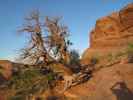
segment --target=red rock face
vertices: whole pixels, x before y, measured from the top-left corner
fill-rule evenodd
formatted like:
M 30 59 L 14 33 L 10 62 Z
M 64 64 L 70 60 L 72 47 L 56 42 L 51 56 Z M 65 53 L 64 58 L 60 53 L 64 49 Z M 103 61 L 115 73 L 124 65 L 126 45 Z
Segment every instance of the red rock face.
M 84 52 L 82 57 L 83 59 L 87 59 L 91 57 L 93 55 L 101 54 L 104 55 L 109 54 L 111 52 L 116 52 L 126 47 L 127 47 L 128 44 L 133 42 L 133 3 L 126 6 L 126 7 L 122 9 L 119 12 L 115 12 L 108 16 L 103 17 L 97 20 L 96 23 L 95 28 L 91 31 L 90 36 L 90 48 L 89 48 Z
M 10 61 L 6 60 L 0 60 L 0 66 L 2 70 L 2 72 L 1 73 L 4 78 L 8 80 L 8 78 L 9 80 L 12 75 L 12 69 L 13 65 Z
M 119 46 L 127 44 L 127 42 L 131 42 L 130 41 L 131 40 L 133 40 L 133 37 L 132 39 L 129 39 L 127 38 L 130 36 L 130 38 L 133 34 L 133 4 L 131 4 L 129 5 L 118 12 L 113 13 L 110 15 L 102 18 L 96 21 L 96 24 L 94 29 L 90 34 L 90 40 L 91 48 L 106 47 L 110 47 Z M 129 40 L 129 41 L 127 41 L 127 39 Z
M 121 10 L 120 11 L 119 13 L 120 17 L 120 21 L 123 26 L 124 26 L 125 30 L 127 30 L 131 32 L 133 32 L 133 26 L 132 28 L 133 24 L 133 3 L 131 4 L 130 4 Z

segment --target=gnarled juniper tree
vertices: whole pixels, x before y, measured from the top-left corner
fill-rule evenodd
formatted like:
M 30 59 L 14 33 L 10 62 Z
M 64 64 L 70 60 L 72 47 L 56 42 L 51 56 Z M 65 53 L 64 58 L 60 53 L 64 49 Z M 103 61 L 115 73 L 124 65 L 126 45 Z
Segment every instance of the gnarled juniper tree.
M 46 17 L 44 22 L 40 18 L 39 12 L 37 11 L 35 11 L 31 13 L 31 14 L 27 19 L 26 17 L 26 22 L 25 24 L 19 32 L 28 33 L 30 36 L 29 43 L 26 47 L 22 49 L 22 54 L 21 52 L 20 58 L 23 60 L 27 59 L 29 61 L 33 63 L 31 64 L 38 64 L 40 61 L 44 63 L 45 64 L 47 64 L 52 61 L 62 61 L 66 63 L 69 63 L 70 55 L 68 48 L 72 43 L 68 39 L 69 34 L 68 29 L 68 28 L 60 23 L 60 18 L 54 18 Z

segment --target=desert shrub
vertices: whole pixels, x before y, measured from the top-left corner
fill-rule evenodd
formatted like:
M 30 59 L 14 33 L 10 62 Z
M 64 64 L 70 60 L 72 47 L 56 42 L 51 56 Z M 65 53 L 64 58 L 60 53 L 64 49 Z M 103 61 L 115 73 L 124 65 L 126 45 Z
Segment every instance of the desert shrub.
M 70 64 L 69 64 L 72 71 L 76 73 L 80 71 L 80 57 L 79 53 L 75 50 L 72 50 L 70 53 Z
M 121 57 L 121 56 L 125 55 L 125 52 L 119 51 L 116 55 L 117 57 Z
M 19 95 L 15 96 L 13 96 L 8 98 L 8 100 L 25 100 L 27 99 L 23 96 Z
M 121 51 L 117 52 L 114 56 L 114 60 L 118 59 L 126 55 L 126 52 L 124 51 Z
M 129 43 L 127 48 L 128 60 L 129 63 L 133 63 L 133 43 Z
M 109 53 L 107 56 L 107 60 L 110 62 L 116 60 L 117 60 L 122 57 L 126 55 L 127 54 L 127 50 L 126 52 L 124 51 L 117 51 L 119 52 L 112 54 L 114 53 Z
M 114 58 L 113 54 L 111 53 L 110 53 L 106 56 L 109 56 L 107 58 L 109 62 L 113 60 Z
M 21 98 L 25 98 L 31 94 L 35 94 L 40 92 L 43 91 L 48 88 L 48 81 L 47 77 L 40 73 L 40 71 L 34 68 L 26 68 L 28 69 L 24 69 L 20 71 L 18 75 L 13 76 L 11 80 L 9 81 L 8 85 L 9 89 L 14 90 L 12 91 L 16 91 L 15 92 L 14 96 L 11 96 L 12 99 L 9 100 L 21 100 L 21 99 Z M 24 100 L 26 99 L 22 99 L 23 100 Z M 18 99 L 19 97 L 20 99 Z
M 92 56 L 90 60 L 90 64 L 93 66 L 98 63 L 99 63 L 99 56 L 97 55 L 93 56 Z
M 54 80 L 54 76 L 53 73 L 49 73 L 48 75 L 47 73 L 47 79 L 50 81 Z

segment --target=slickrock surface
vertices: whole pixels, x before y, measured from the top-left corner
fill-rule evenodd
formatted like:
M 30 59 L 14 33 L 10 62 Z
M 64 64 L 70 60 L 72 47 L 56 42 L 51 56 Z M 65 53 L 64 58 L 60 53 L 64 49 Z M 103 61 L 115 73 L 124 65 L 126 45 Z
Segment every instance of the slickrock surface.
M 69 99 L 67 100 L 132 100 L 133 98 L 133 65 L 131 64 L 117 64 L 117 65 L 110 67 L 104 68 L 96 72 L 92 78 L 86 83 L 82 84 L 72 88 L 65 93 L 65 94 Z

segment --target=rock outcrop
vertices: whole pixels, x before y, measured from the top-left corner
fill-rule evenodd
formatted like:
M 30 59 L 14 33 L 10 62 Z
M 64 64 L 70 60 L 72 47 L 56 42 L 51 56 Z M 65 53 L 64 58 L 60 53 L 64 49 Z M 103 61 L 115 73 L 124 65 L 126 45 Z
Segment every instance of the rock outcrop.
M 96 21 L 96 23 L 95 28 L 91 31 L 90 36 L 90 48 L 89 48 L 84 52 L 83 57 L 84 58 L 88 57 L 90 55 L 95 55 L 97 53 L 102 54 L 102 53 L 104 54 L 109 52 L 113 52 L 119 50 L 124 47 L 127 46 L 128 43 L 133 42 L 133 3 L 131 4 L 130 4 L 118 12 L 115 12 L 108 16 L 102 18 Z
M 127 40 L 129 36 L 133 35 L 133 4 L 131 4 L 129 5 L 118 12 L 113 13 L 110 15 L 102 18 L 96 21 L 96 25 L 94 30 L 91 33 L 91 42 L 90 40 L 91 45 L 90 47 L 96 48 L 100 47 L 115 46 L 120 46 L 125 44 L 127 43 L 124 43 L 129 41 L 125 41 L 123 40 Z M 120 41 L 121 40 L 123 41 Z
M 2 77 L 6 79 L 7 81 L 10 77 L 11 79 L 12 73 L 13 63 L 7 60 L 0 60 L 0 68 Z

